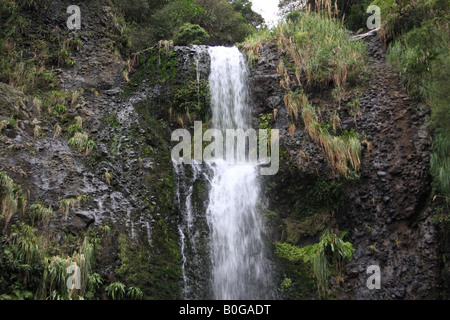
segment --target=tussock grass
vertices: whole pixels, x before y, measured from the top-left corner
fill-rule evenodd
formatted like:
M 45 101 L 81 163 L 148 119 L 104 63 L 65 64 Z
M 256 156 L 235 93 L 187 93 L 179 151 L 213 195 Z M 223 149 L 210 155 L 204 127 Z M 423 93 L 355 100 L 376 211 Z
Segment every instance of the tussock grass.
M 28 211 L 28 215 L 30 220 L 31 225 L 34 226 L 37 222 L 41 222 L 44 224 L 48 224 L 50 219 L 54 214 L 54 212 L 50 205 L 48 208 L 39 203 L 31 205 Z
M 83 120 L 81 116 L 76 116 L 75 119 L 75 123 L 80 129 L 81 131 L 83 127 Z
M 55 139 L 60 136 L 60 135 L 62 132 L 62 128 L 58 122 L 55 126 L 54 131 L 53 139 Z
M 365 52 L 364 43 L 351 40 L 348 34 L 340 21 L 333 17 L 331 12 L 326 14 L 322 12 L 317 13 L 306 11 L 301 12 L 300 19 L 296 21 L 285 21 L 280 23 L 275 31 L 277 35 L 277 42 L 281 52 L 286 53 L 294 63 L 296 67 L 296 76 L 298 84 L 303 75 L 306 80 L 306 86 L 311 84 L 326 87 L 331 83 L 337 87 L 344 87 L 349 80 L 349 75 L 355 76 L 363 71 L 365 62 Z
M 347 177 L 352 170 L 358 173 L 361 163 L 361 145 L 358 134 L 353 131 L 347 132 L 346 130 L 342 136 L 332 136 L 329 132 L 327 128 L 320 124 L 315 110 L 310 104 L 304 104 L 302 113 L 305 129 L 313 140 L 320 145 L 330 164 L 334 171 L 338 174 Z
M 73 147 L 79 150 L 79 151 L 83 151 L 87 142 L 89 137 L 87 133 L 83 132 L 75 132 L 74 136 L 69 140 L 69 144 Z
M 114 282 L 107 286 L 105 290 L 107 293 L 112 299 L 113 300 L 120 300 L 125 296 L 126 292 L 126 288 L 124 284 L 120 282 Z
M 45 109 L 49 115 L 57 116 L 61 117 L 65 115 L 67 111 L 67 107 L 70 106 L 70 102 L 73 93 L 69 91 L 65 90 L 53 90 L 42 94 L 36 101 L 40 111 L 41 107 Z
M 73 248 L 66 249 L 62 247 L 55 248 L 51 238 L 51 233 L 38 231 L 36 227 L 20 222 L 13 225 L 10 232 L 2 237 L 2 243 L 10 253 L 13 260 L 3 260 L 7 264 L 14 263 L 14 268 L 17 272 L 16 284 L 21 283 L 29 290 L 24 291 L 27 298 L 61 300 L 79 299 L 86 295 L 88 291 L 102 280 L 92 274 L 94 260 L 94 246 L 86 237 Z M 52 209 L 39 204 L 31 206 L 31 211 L 43 213 L 42 218 L 46 219 L 51 216 Z M 75 278 L 80 277 L 79 289 L 68 285 L 67 281 L 71 275 Z M 37 222 L 38 216 L 29 216 L 33 221 Z M 70 270 L 70 266 L 78 267 Z M 19 285 L 18 292 L 22 289 Z
M 313 12 L 307 8 L 299 9 L 278 24 L 273 31 L 262 30 L 254 35 L 247 37 L 241 46 L 243 50 L 247 55 L 249 61 L 254 61 L 260 49 L 264 43 L 270 43 L 277 44 L 280 52 L 286 55 L 294 64 L 294 73 L 298 85 L 316 85 L 325 87 L 331 84 L 337 87 L 344 87 L 348 81 L 353 81 L 365 70 L 366 58 L 364 42 L 358 41 L 353 41 L 350 37 L 343 24 L 337 17 L 337 8 L 329 1 L 319 1 L 316 6 L 321 9 Z M 283 85 L 289 90 L 289 79 L 285 79 Z M 285 70 L 279 68 L 279 72 L 283 77 L 287 76 Z M 302 83 L 302 76 L 306 80 Z
M 112 174 L 108 171 L 106 171 L 105 174 L 105 180 L 106 180 L 108 185 L 111 186 L 111 180 Z
M 91 273 L 94 260 L 94 246 L 85 238 L 78 251 L 74 253 L 71 257 L 62 257 L 58 255 L 44 259 L 44 270 L 41 283 L 40 295 L 42 299 L 48 298 L 53 300 L 72 299 L 78 297 L 82 297 L 85 293 L 90 280 L 90 273 Z M 67 271 L 70 266 L 75 266 L 80 269 L 74 268 L 72 275 L 80 277 L 80 289 L 76 289 L 74 285 L 69 289 L 67 286 L 68 275 Z M 77 270 L 80 274 L 76 274 Z
M 291 136 L 294 135 L 295 131 L 296 131 L 296 127 L 294 123 L 291 123 L 288 128 L 288 131 Z
M 81 152 L 85 155 L 89 154 L 95 146 L 95 142 L 93 140 L 89 139 L 89 135 L 85 132 L 81 132 L 77 129 L 75 132 L 73 137 L 69 139 L 69 145 L 75 148 Z M 72 128 L 76 129 L 75 128 L 79 128 L 77 124 L 74 125 L 77 126 Z
M 246 38 L 243 43 L 239 44 L 240 49 L 246 54 L 248 62 L 250 66 L 254 64 L 259 59 L 258 55 L 261 48 L 264 42 L 268 42 L 271 41 L 272 35 L 269 29 L 261 29 L 247 37 Z
M 341 120 L 336 110 L 335 111 L 331 116 L 331 120 L 330 118 L 332 124 L 333 132 L 336 133 L 336 132 L 341 126 Z
M 251 62 L 255 61 L 260 49 L 264 44 L 277 46 L 282 57 L 276 71 L 281 75 L 280 86 L 287 91 L 284 97 L 284 104 L 287 112 L 289 123 L 289 132 L 292 136 L 296 129 L 296 123 L 301 110 L 305 129 L 313 140 L 320 145 L 335 173 L 347 177 L 351 171 L 358 171 L 360 167 L 360 144 L 358 135 L 354 132 L 349 136 L 332 136 L 325 125 L 321 124 L 315 109 L 308 102 L 307 96 L 303 93 L 303 89 L 309 86 L 324 88 L 332 87 L 339 105 L 346 86 L 355 83 L 359 76 L 365 73 L 367 60 L 364 42 L 352 40 L 343 23 L 338 18 L 336 2 L 328 0 L 316 1 L 316 10 L 312 11 L 307 7 L 298 9 L 290 14 L 271 31 L 263 30 L 256 34 L 246 38 L 241 47 Z M 335 111 L 330 117 L 334 134 L 341 126 L 339 115 Z
M 13 215 L 17 213 L 24 214 L 26 209 L 27 199 L 20 186 L 15 183 L 10 177 L 3 172 L 0 171 L 0 192 L 1 210 L 1 214 L 0 218 L 5 220 L 5 225 L 4 230 L 6 230 Z
M 284 102 L 288 115 L 289 118 L 296 121 L 298 118 L 299 112 L 302 106 L 308 102 L 306 95 L 302 92 L 295 92 L 289 91 L 284 97 Z
M 83 195 L 79 195 L 81 196 L 63 199 L 60 202 L 59 210 L 58 211 L 62 213 L 64 216 L 66 220 L 70 212 L 70 209 L 73 208 L 82 202 L 85 198 Z

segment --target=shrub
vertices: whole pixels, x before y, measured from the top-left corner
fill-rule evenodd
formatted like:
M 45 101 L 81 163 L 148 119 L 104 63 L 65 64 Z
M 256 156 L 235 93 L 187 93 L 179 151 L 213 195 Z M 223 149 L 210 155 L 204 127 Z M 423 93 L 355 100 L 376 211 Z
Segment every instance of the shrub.
M 174 38 L 174 43 L 178 45 L 199 44 L 203 43 L 210 38 L 209 34 L 202 27 L 197 24 L 186 23 L 181 27 L 177 33 Z

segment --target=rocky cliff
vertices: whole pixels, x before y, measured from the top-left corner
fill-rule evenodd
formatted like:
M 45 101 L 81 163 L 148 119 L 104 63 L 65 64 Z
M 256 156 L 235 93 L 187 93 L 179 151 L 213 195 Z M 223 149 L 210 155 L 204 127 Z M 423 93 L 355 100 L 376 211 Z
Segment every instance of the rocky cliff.
M 209 57 L 200 47 L 174 47 L 168 42 L 162 42 L 126 59 L 120 53 L 124 40 L 114 19 L 117 13 L 114 8 L 97 2 L 80 4 L 85 15 L 81 30 L 74 34 L 65 29 L 67 1 L 53 1 L 50 6 L 29 13 L 38 28 L 35 34 L 50 42 L 59 39 L 61 43 L 74 43 L 70 66 L 65 63 L 55 64 L 46 70 L 55 85 L 50 90 L 25 93 L 8 84 L 0 83 L 0 170 L 9 176 L 26 197 L 25 210 L 14 210 L 9 221 L 1 220 L 2 240 L 2 277 L 0 283 L 3 292 L 10 294 L 25 274 L 31 280 L 27 290 L 40 297 L 42 275 L 54 257 L 72 256 L 86 237 L 95 247 L 95 257 L 92 269 L 103 280 L 98 288 L 91 290 L 91 298 L 107 298 L 106 287 L 118 281 L 141 289 L 147 299 L 176 299 L 182 297 L 182 262 L 179 227 L 182 217 L 176 188 L 181 183 L 170 159 L 171 131 L 176 128 L 189 128 L 194 120 L 207 118 Z M 254 126 L 265 124 L 281 131 L 281 161 L 279 174 L 263 181 L 274 241 L 285 241 L 300 246 L 316 242 L 321 231 L 327 228 L 349 231 L 348 239 L 356 248 L 353 260 L 345 268 L 341 278 L 333 278 L 333 295 L 343 299 L 436 299 L 444 289 L 440 287 L 440 241 L 431 217 L 429 165 L 431 142 L 427 124 L 428 108 L 410 99 L 401 85 L 399 76 L 385 64 L 383 46 L 377 36 L 366 37 L 370 58 L 370 79 L 335 102 L 329 89 L 311 88 L 305 93 L 316 108 L 335 108 L 341 124 L 340 130 L 353 130 L 365 136 L 359 173 L 349 179 L 337 178 L 318 144 L 311 139 L 299 120 L 293 133 L 289 128 L 283 99 L 285 91 L 280 85 L 281 76 L 277 71 L 280 58 L 277 47 L 262 46 L 258 62 L 250 68 L 250 83 L 254 105 Z M 33 244 L 39 243 L 39 262 L 32 271 L 18 268 L 12 253 L 21 252 L 15 243 L 28 240 L 7 229 L 21 221 L 32 224 Z M 286 298 L 316 298 L 316 290 L 313 280 L 301 266 L 284 265 L 280 272 L 293 278 L 297 286 L 286 294 Z M 381 290 L 369 290 L 366 286 L 369 265 L 379 265 L 381 272 Z M 34 219 L 28 210 L 33 204 L 52 209 L 48 222 Z M 205 287 L 205 265 L 199 260 L 191 272 L 192 280 Z M 203 182 L 196 183 L 195 200 L 200 209 L 206 200 Z M 199 243 L 203 245 L 208 233 L 204 224 Z M 197 297 L 208 298 L 207 290 L 197 289 Z M 3 202 L 2 215 L 8 213 Z
M 332 96 L 330 90 L 307 89 L 307 96 L 314 106 L 323 110 L 333 108 L 337 110 L 342 130 L 354 130 L 364 135 L 365 139 L 362 143 L 361 165 L 359 174 L 349 179 L 337 178 L 319 146 L 311 140 L 302 121 L 297 122 L 295 133 L 289 132 L 287 113 L 283 99 L 285 92 L 280 86 L 281 75 L 276 71 L 280 61 L 277 46 L 261 48 L 258 61 L 252 69 L 251 84 L 255 107 L 255 123 L 261 114 L 273 115 L 273 128 L 281 129 L 281 148 L 285 150 L 279 174 L 266 181 L 267 196 L 270 200 L 269 208 L 278 214 L 279 232 L 276 236 L 277 241 L 286 241 L 300 246 L 316 241 L 320 231 L 327 227 L 349 231 L 348 239 L 356 248 L 352 262 L 347 265 L 343 281 L 336 279 L 332 287 L 338 297 L 348 299 L 437 299 L 441 291 L 439 235 L 432 220 L 432 210 L 430 204 L 430 188 L 429 163 L 431 152 L 431 137 L 428 130 L 429 109 L 426 105 L 413 101 L 402 86 L 400 76 L 386 64 L 383 44 L 375 33 L 364 38 L 370 55 L 370 68 L 368 81 L 359 85 L 338 102 Z M 366 271 L 370 265 L 379 265 L 381 272 L 381 289 L 369 290 L 365 284 L 370 275 Z M 359 110 L 356 114 L 351 110 L 356 102 Z

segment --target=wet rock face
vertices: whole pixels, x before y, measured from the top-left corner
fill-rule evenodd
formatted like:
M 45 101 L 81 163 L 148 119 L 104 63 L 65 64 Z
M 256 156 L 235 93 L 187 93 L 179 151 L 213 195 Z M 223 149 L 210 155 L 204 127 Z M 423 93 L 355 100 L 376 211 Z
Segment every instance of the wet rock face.
M 344 285 L 334 287 L 342 299 L 433 299 L 438 297 L 439 278 L 438 245 L 437 233 L 433 224 L 429 204 L 430 187 L 429 164 L 431 152 L 431 138 L 427 121 L 430 111 L 428 107 L 409 98 L 397 73 L 386 65 L 383 45 L 376 34 L 363 39 L 367 43 L 371 67 L 370 84 L 363 89 L 359 97 L 361 116 L 354 118 L 340 108 L 338 112 L 344 130 L 352 129 L 367 136 L 367 142 L 362 147 L 362 161 L 359 180 L 344 181 L 345 204 L 335 212 L 333 221 L 338 230 L 349 230 L 349 240 L 357 248 L 353 260 L 348 264 Z M 301 124 L 292 136 L 287 131 L 286 112 L 283 103 L 283 92 L 279 84 L 279 76 L 276 71 L 278 64 L 276 49 L 264 47 L 259 54 L 259 60 L 251 70 L 250 81 L 255 104 L 255 122 L 260 114 L 271 113 L 275 107 L 279 113 L 272 127 L 280 130 L 282 146 L 290 156 L 289 168 L 279 168 L 284 185 L 292 175 L 309 175 L 330 179 L 334 178 L 320 147 L 313 143 Z M 365 284 L 369 276 L 366 271 L 370 265 L 379 265 L 381 273 L 381 290 L 369 290 Z M 313 105 L 320 106 L 326 103 L 327 92 L 307 91 L 309 100 Z M 277 199 L 286 197 L 276 191 L 280 186 L 268 195 L 274 209 L 290 210 L 289 205 L 280 203 Z M 309 162 L 299 155 L 300 150 L 309 155 Z M 296 171 L 291 169 L 296 165 Z
M 259 58 L 251 68 L 251 72 L 249 82 L 251 87 L 252 101 L 254 104 L 254 110 L 256 114 L 265 113 L 269 113 L 273 112 L 273 109 L 281 109 L 283 106 L 283 90 L 279 85 L 281 77 L 276 71 L 280 61 L 280 58 L 276 52 L 276 48 L 263 46 L 260 51 Z
M 135 275 L 145 283 L 141 288 L 151 299 L 181 298 L 181 259 L 177 226 L 182 216 L 174 201 L 175 178 L 169 151 L 171 130 L 181 127 L 168 116 L 174 93 L 189 80 L 208 79 L 210 63 L 206 48 L 190 47 L 174 47 L 158 56 L 168 68 L 162 70 L 161 62 L 155 54 L 160 48 L 155 47 L 143 53 L 129 75 L 131 82 L 127 85 L 123 72 L 130 66 L 116 54 L 107 49 L 112 36 L 117 46 L 123 40 L 113 24 L 111 8 L 100 1 L 80 2 L 84 16 L 80 36 L 84 47 L 73 55 L 76 66 L 52 70 L 62 90 L 84 90 L 79 102 L 70 106 L 65 117 L 43 116 L 45 110 L 38 110 L 31 97 L 0 82 L 0 117 L 8 121 L 13 114 L 16 121 L 3 127 L 0 138 L 0 170 L 6 172 L 27 193 L 29 204 L 40 202 L 57 210 L 61 200 L 84 195 L 85 199 L 71 209 L 67 220 L 58 212 L 49 224 L 59 235 L 66 233 L 78 234 L 107 223 L 123 237 L 112 240 L 111 250 L 102 254 L 108 257 L 96 265 L 104 279 L 117 280 L 116 269 L 122 270 L 123 282 Z M 439 285 L 438 244 L 429 206 L 430 178 L 428 172 L 431 143 L 427 122 L 428 108 L 411 100 L 401 86 L 399 76 L 385 65 L 383 47 L 375 36 L 366 40 L 372 59 L 372 80 L 360 98 L 362 115 L 355 120 L 346 111 L 339 111 L 343 129 L 353 129 L 366 134 L 371 144 L 364 147 L 360 179 L 343 183 L 344 203 L 336 207 L 332 222 L 341 230 L 347 230 L 356 250 L 353 262 L 347 265 L 344 284 L 336 287 L 343 299 L 436 299 Z M 280 129 L 283 157 L 287 158 L 269 195 L 272 206 L 285 218 L 294 210 L 294 202 L 300 195 L 295 191 L 306 192 L 308 188 L 291 189 L 291 194 L 281 192 L 283 184 L 315 186 L 318 178 L 332 181 L 334 177 L 320 147 L 313 142 L 300 123 L 293 136 L 288 133 L 280 76 L 276 70 L 280 59 L 276 47 L 261 47 L 258 62 L 251 68 L 250 83 L 254 105 L 254 122 L 257 127 L 259 115 L 278 113 L 272 127 Z M 47 7 L 36 18 L 36 23 L 62 41 L 72 35 L 65 31 L 67 1 L 46 1 Z M 86 155 L 69 145 L 69 126 L 74 124 L 76 115 L 83 118 L 83 129 L 96 144 L 92 152 Z M 369 290 L 366 286 L 368 265 L 379 265 L 381 270 L 381 290 Z M 202 267 L 192 271 L 192 285 L 206 282 L 204 259 L 200 259 L 194 264 Z M 205 181 L 199 181 L 195 200 L 200 210 L 206 199 L 204 188 Z M 310 101 L 317 106 L 325 102 L 324 92 L 310 92 Z M 317 237 L 309 234 L 298 243 L 312 243 Z M 127 258 L 134 261 L 134 265 L 122 266 L 121 261 Z M 55 123 L 60 123 L 63 130 L 60 136 L 56 135 Z M 282 232 L 273 232 L 274 240 L 284 239 Z M 195 287 L 197 297 L 208 297 L 206 293 Z M 206 232 L 198 237 L 204 247 Z M 36 125 L 42 132 L 35 136 Z M 17 214 L 11 221 L 19 219 Z
M 180 252 L 177 226 L 180 217 L 174 202 L 174 174 L 170 154 L 171 129 L 179 127 L 170 120 L 169 111 L 175 92 L 189 80 L 208 78 L 210 63 L 206 48 L 176 47 L 160 54 L 160 64 L 155 54 L 160 48 L 154 47 L 147 58 L 142 55 L 143 65 L 135 64 L 129 76 L 134 82 L 127 84 L 123 73 L 128 64 L 101 44 L 117 33 L 109 18 L 111 8 L 92 2 L 81 9 L 86 13 L 80 34 L 83 45 L 81 50 L 73 53 L 75 67 L 53 70 L 59 84 L 55 90 L 80 93 L 74 104 L 68 102 L 66 114 L 55 116 L 43 109 L 38 110 L 32 98 L 0 82 L 0 121 L 15 115 L 17 124 L 2 127 L 0 139 L 0 170 L 6 172 L 27 193 L 29 205 L 38 202 L 55 209 L 55 216 L 50 220 L 49 228 L 55 231 L 60 239 L 69 234 L 78 236 L 93 228 L 109 224 L 113 232 L 115 246 L 99 254 L 108 257 L 97 264 L 96 271 L 105 279 L 131 284 L 127 277 L 142 280 L 143 286 L 138 284 L 147 296 L 157 299 L 173 299 L 181 297 Z M 69 144 L 72 134 L 68 131 L 78 115 L 82 120 L 82 129 L 96 145 L 90 153 L 80 151 Z M 64 31 L 65 19 L 61 14 L 67 7 L 65 2 L 59 0 L 37 21 L 52 31 L 57 25 Z M 61 200 L 75 198 L 83 195 L 83 200 L 71 207 L 67 219 L 58 210 Z M 126 252 L 143 252 L 132 265 L 121 266 L 122 261 L 132 257 Z M 70 36 L 67 32 L 56 31 L 62 40 Z M 33 132 L 38 125 L 41 132 L 37 135 Z M 63 129 L 57 134 L 56 123 Z M 122 247 L 116 243 L 123 238 Z M 116 272 L 122 270 L 120 280 Z M 12 221 L 19 219 L 17 214 Z

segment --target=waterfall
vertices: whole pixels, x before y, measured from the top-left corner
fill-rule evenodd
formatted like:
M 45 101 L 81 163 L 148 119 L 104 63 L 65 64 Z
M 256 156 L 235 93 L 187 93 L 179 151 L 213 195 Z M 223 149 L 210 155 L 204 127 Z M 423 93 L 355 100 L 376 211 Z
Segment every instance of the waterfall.
M 236 164 L 223 162 L 212 165 L 212 175 L 207 212 L 207 218 L 210 229 L 210 241 L 212 269 L 211 273 L 213 294 L 215 299 L 261 299 L 270 297 L 271 274 L 265 252 L 265 248 L 262 237 L 263 229 L 263 223 L 260 214 L 257 209 L 260 193 L 258 181 L 258 171 L 255 164 Z M 247 83 L 248 73 L 245 59 L 236 47 L 229 48 L 221 47 L 211 47 L 209 51 L 211 58 L 210 91 L 211 95 L 212 127 L 223 131 L 227 129 L 246 129 L 251 127 L 250 118 L 251 114 L 249 93 Z
M 181 246 L 184 299 L 217 299 L 221 300 L 252 299 L 274 299 L 276 291 L 273 286 L 271 265 L 266 255 L 266 250 L 263 239 L 264 226 L 258 206 L 261 198 L 257 164 L 229 164 L 225 161 L 210 163 L 206 161 L 201 165 L 195 163 L 191 166 L 176 165 L 175 169 L 178 180 L 177 202 L 182 218 L 179 229 Z M 211 127 L 224 132 L 228 129 L 251 129 L 251 118 L 250 97 L 247 83 L 248 75 L 246 60 L 236 47 L 211 47 L 208 49 L 211 62 L 209 80 L 211 103 Z M 208 185 L 206 206 L 194 208 L 193 197 L 196 190 L 193 185 L 201 180 Z M 198 70 L 198 57 L 195 61 Z
M 211 72 L 209 80 L 211 99 L 212 123 L 213 128 L 222 130 L 231 129 L 247 129 L 250 124 L 250 118 L 249 93 L 247 83 L 248 73 L 245 58 L 236 47 L 229 48 L 225 47 L 210 47 L 209 51 L 211 59 Z

